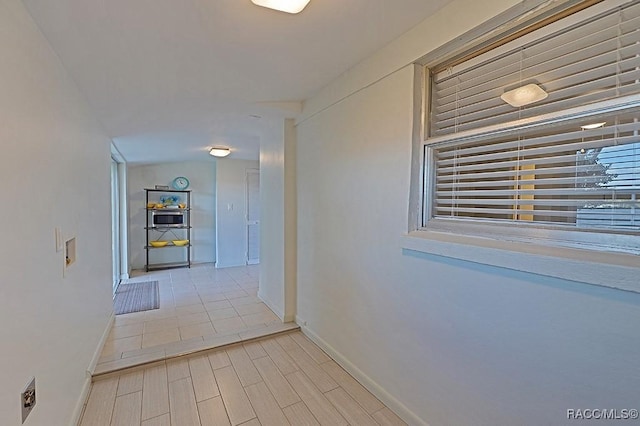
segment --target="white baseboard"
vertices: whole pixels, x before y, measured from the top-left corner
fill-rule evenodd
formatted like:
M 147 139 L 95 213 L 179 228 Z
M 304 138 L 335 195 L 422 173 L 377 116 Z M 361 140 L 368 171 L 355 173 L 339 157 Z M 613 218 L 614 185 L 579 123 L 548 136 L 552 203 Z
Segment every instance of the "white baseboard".
M 106 327 L 95 351 L 91 361 L 87 369 L 88 375 L 92 375 L 100 358 L 102 351 L 112 327 L 115 320 L 115 313 L 112 312 Z
M 115 320 L 115 314 L 112 313 L 109 320 L 88 367 L 86 373 L 85 381 L 71 417 L 70 426 L 75 426 L 79 424 L 82 413 L 90 391 L 92 380 L 92 374 L 95 369 L 111 329 Z
M 85 404 L 88 398 L 91 387 L 92 379 L 91 375 L 87 371 L 85 381 L 83 385 L 82 390 L 75 407 L 72 416 L 71 420 L 69 423 L 70 426 L 75 426 L 79 425 Z
M 246 266 L 246 260 L 244 260 L 240 262 L 219 262 L 219 261 L 215 263 L 215 268 L 217 269 L 233 267 L 239 267 Z
M 296 322 L 300 327 L 302 332 L 321 348 L 344 369 L 349 373 L 368 390 L 406 422 L 411 425 L 429 426 L 428 423 L 419 417 L 372 379 L 365 374 L 357 367 L 308 327 L 306 321 L 297 316 L 295 316 Z

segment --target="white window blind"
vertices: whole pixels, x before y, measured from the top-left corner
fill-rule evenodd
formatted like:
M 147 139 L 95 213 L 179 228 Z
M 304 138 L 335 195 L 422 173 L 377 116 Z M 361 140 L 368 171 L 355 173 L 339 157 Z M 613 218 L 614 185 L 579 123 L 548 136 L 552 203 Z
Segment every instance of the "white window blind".
M 634 3 L 594 17 L 499 54 L 490 52 L 477 59 L 437 73 L 432 79 L 431 136 L 439 136 L 538 115 L 630 94 L 640 92 L 640 4 Z M 528 83 L 536 83 L 550 95 L 544 101 L 516 109 L 499 99 L 504 92 Z
M 640 109 L 635 108 L 631 110 L 564 121 L 559 123 L 536 126 L 499 137 L 488 135 L 457 143 L 443 143 L 432 148 L 436 171 L 433 218 L 468 218 L 510 221 L 523 221 L 586 227 L 607 227 L 640 229 Z M 603 127 L 584 131 L 581 125 L 607 122 Z
M 575 23 L 539 37 L 515 48 L 477 58 L 432 76 L 430 137 L 425 143 L 426 171 L 425 220 L 490 221 L 500 223 L 549 225 L 567 229 L 603 229 L 636 233 L 640 228 L 640 74 L 640 2 L 635 1 Z M 545 100 L 515 109 L 499 98 L 504 92 L 529 83 L 539 84 L 549 95 Z M 592 130 L 581 127 L 589 124 L 601 124 Z

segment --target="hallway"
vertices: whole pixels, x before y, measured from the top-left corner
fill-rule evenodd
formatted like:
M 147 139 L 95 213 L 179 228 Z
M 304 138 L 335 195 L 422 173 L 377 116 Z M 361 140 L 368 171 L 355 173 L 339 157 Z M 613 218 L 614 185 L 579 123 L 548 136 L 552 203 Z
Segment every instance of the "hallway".
M 135 274 L 128 282 L 159 281 L 160 309 L 117 315 L 99 361 L 80 426 L 122 426 L 297 425 L 405 425 L 400 419 L 296 328 L 296 324 L 285 324 L 257 297 L 259 266 L 216 269 L 209 264 L 180 269 Z
M 406 425 L 399 418 L 299 331 L 295 331 L 254 341 L 156 363 L 100 378 L 94 382 L 80 426 L 199 426 L 222 425 L 268 426 L 301 425 Z
M 137 364 L 160 359 L 169 356 L 243 340 L 242 337 L 268 334 L 271 330 L 282 331 L 282 324 L 278 317 L 257 297 L 259 265 L 220 269 L 214 268 L 213 264 L 199 264 L 190 268 L 156 271 L 147 273 L 139 272 L 125 282 L 134 282 L 155 280 L 159 281 L 160 309 L 117 315 L 112 329 L 107 339 L 96 369 L 98 374 L 129 366 L 128 361 Z

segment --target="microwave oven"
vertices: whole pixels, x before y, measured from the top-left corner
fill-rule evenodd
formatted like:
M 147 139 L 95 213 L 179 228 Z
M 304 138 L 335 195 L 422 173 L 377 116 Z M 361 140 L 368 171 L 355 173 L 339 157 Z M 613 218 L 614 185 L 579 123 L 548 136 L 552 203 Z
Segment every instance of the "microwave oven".
M 179 211 L 168 211 L 165 210 L 161 211 L 153 211 L 152 218 L 152 227 L 180 227 L 185 225 L 185 218 L 183 212 Z

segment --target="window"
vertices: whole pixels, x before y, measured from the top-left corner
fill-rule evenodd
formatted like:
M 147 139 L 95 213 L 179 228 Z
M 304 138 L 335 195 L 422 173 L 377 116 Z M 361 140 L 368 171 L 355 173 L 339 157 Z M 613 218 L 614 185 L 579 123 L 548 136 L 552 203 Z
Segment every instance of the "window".
M 430 92 L 429 135 L 425 141 L 423 229 L 458 231 L 473 229 L 518 238 L 541 237 L 570 245 L 578 241 L 596 246 L 600 249 L 640 253 L 637 237 L 640 231 L 640 2 L 610 1 L 588 8 L 458 64 L 441 64 L 430 69 Z M 517 90 L 528 85 L 542 89 L 542 98 L 516 108 L 500 98 L 505 92 Z

